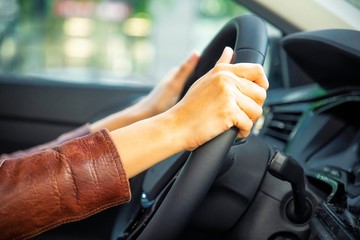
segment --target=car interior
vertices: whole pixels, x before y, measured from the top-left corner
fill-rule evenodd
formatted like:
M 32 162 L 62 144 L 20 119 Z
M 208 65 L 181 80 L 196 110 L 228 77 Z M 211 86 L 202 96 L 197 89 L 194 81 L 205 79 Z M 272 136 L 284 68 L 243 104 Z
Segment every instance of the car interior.
M 179 239 L 314 240 L 360 240 L 360 118 L 356 110 L 360 105 L 360 28 L 344 27 L 338 18 L 324 27 L 304 30 L 302 25 L 284 21 L 285 15 L 276 16 L 274 5 L 263 1 L 237 0 L 236 4 L 241 4 L 250 9 L 252 13 L 230 18 L 208 42 L 201 53 L 201 58 L 194 72 L 189 78 L 183 92 L 182 97 L 192 83 L 212 68 L 225 46 L 231 46 L 236 52 L 232 63 L 247 62 L 258 63 L 266 67 L 270 85 L 262 116 L 254 125 L 251 135 L 245 139 L 235 139 L 236 129 L 232 128 L 192 152 L 181 152 L 130 179 L 132 199 L 129 203 L 109 209 L 78 222 L 69 223 L 34 237 L 34 239 L 109 239 L 113 240 L 150 239 Z M 128 82 L 117 84 L 104 84 L 58 81 L 49 76 L 9 74 L 0 72 L 0 154 L 28 148 L 51 140 L 63 133 L 71 130 L 129 106 L 151 91 L 151 85 Z M 269 22 L 281 30 L 282 35 L 272 35 L 268 27 Z M 360 24 L 360 1 L 353 1 L 359 13 L 356 18 Z M 282 13 L 285 4 L 276 9 Z M 287 1 L 292 4 L 297 1 Z

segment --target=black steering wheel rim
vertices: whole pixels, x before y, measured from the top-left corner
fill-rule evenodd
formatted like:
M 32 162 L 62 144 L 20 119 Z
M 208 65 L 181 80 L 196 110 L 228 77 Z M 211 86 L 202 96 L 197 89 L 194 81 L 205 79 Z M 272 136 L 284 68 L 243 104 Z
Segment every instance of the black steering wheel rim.
M 228 152 L 238 132 L 236 128 L 231 128 L 192 152 L 175 182 L 158 209 L 145 228 L 137 238 L 145 240 L 152 239 L 176 239 L 184 229 L 191 216 L 192 213 L 204 198 L 216 177 L 222 165 L 222 161 Z M 263 64 L 266 54 L 268 39 L 266 26 L 262 19 L 252 15 L 245 15 L 233 19 L 228 22 L 215 37 L 205 49 L 194 72 L 188 79 L 181 97 L 183 97 L 193 83 L 212 68 L 226 46 L 231 46 L 234 50 L 234 57 L 232 63 L 236 63 L 245 62 Z

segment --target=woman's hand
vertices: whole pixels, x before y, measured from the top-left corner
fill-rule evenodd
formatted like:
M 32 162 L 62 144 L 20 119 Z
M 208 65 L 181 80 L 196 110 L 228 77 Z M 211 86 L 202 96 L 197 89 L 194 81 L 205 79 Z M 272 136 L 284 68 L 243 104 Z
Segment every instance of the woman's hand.
M 187 79 L 194 70 L 199 60 L 199 55 L 197 52 L 193 52 L 179 67 L 174 68 L 164 77 L 160 83 L 156 85 L 154 89 L 143 99 L 137 103 L 139 109 L 144 109 L 144 111 L 149 111 L 151 116 L 154 116 L 167 110 L 176 104 L 178 101 Z
M 235 125 L 239 130 L 238 137 L 240 138 L 248 136 L 254 123 L 262 114 L 262 106 L 265 100 L 268 87 L 268 82 L 262 66 L 258 64 L 241 63 L 239 64 L 230 64 L 233 56 L 233 52 L 231 48 L 225 48 L 224 52 L 216 64 L 214 68 L 197 81 L 189 90 L 182 100 L 170 111 L 175 117 L 176 124 L 184 131 L 185 145 L 185 149 L 192 150 Z
M 111 132 L 112 137 L 121 157 L 125 169 L 129 178 L 139 173 L 174 154 L 186 150 L 192 150 L 225 131 L 235 125 L 239 130 L 238 137 L 248 137 L 254 122 L 262 115 L 262 106 L 266 97 L 266 91 L 268 87 L 268 82 L 262 66 L 257 64 L 230 64 L 233 54 L 232 48 L 226 48 L 215 66 L 192 86 L 182 100 L 166 112 Z
M 172 107 L 178 100 L 186 81 L 195 68 L 199 60 L 199 56 L 197 52 L 193 52 L 179 67 L 172 69 L 162 81 L 154 87 L 154 89 L 144 98 L 135 104 L 123 110 L 108 116 L 90 125 L 90 131 L 93 132 L 106 128 L 110 131 L 123 127 L 143 119 L 149 118 L 165 111 Z

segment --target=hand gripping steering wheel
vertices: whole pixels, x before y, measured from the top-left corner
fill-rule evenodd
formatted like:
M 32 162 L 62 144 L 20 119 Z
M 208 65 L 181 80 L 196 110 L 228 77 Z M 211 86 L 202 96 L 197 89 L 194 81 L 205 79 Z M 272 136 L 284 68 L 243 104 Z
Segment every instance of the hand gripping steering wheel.
M 218 173 L 222 165 L 223 160 L 227 154 L 237 134 L 238 130 L 234 127 L 194 150 L 190 155 L 181 172 L 170 190 L 156 212 L 137 239 L 144 240 L 154 239 L 158 240 L 165 239 L 165 240 L 176 239 L 182 232 L 190 218 L 192 213 L 202 201 L 210 188 Z M 194 72 L 189 78 L 185 87 L 182 95 L 184 95 L 190 86 L 213 67 L 225 47 L 230 45 L 234 50 L 234 57 L 232 63 L 237 63 L 246 62 L 263 64 L 267 48 L 268 38 L 266 26 L 262 19 L 252 15 L 244 15 L 231 20 L 226 24 L 205 49 Z

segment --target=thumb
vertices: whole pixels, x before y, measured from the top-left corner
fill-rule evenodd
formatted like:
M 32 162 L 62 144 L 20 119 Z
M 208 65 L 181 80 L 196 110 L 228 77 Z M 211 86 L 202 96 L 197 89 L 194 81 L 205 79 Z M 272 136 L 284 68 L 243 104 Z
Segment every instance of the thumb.
M 234 53 L 232 48 L 227 46 L 223 51 L 222 54 L 216 64 L 221 63 L 231 63 L 233 56 Z

